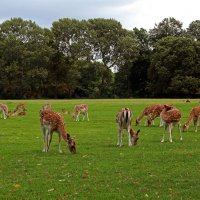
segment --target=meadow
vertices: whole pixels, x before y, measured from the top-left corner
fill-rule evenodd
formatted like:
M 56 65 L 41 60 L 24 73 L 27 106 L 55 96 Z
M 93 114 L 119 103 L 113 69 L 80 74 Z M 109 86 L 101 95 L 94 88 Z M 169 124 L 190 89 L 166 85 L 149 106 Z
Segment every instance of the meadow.
M 0 199 L 23 199 L 27 200 L 32 199 L 98 199 L 102 200 L 111 199 L 117 200 L 126 199 L 178 199 L 189 200 L 200 199 L 200 141 L 200 129 L 196 134 L 192 123 L 188 132 L 183 133 L 183 141 L 180 142 L 178 128 L 174 126 L 173 133 L 173 143 L 169 143 L 169 134 L 167 131 L 165 143 L 161 143 L 163 132 L 163 127 L 159 127 L 159 118 L 155 122 L 155 126 L 149 127 L 144 126 L 144 118 L 138 127 L 135 126 L 135 119 L 142 111 L 144 107 L 151 104 L 164 103 L 173 103 L 181 110 L 182 116 L 181 123 L 183 124 L 188 117 L 192 107 L 197 106 L 199 101 L 197 99 L 187 103 L 182 99 L 151 99 L 85 100 L 3 100 L 0 102 L 8 104 L 9 109 L 13 110 L 19 102 L 27 104 L 27 116 L 19 116 L 11 117 L 6 120 L 0 119 Z M 39 121 L 39 111 L 42 105 L 48 102 L 52 104 L 53 109 L 60 112 L 62 108 L 72 112 L 74 105 L 81 103 L 87 103 L 89 107 L 89 115 L 90 121 L 81 121 L 77 122 L 73 121 L 70 115 L 64 115 L 66 123 L 66 128 L 69 133 L 76 138 L 77 148 L 77 154 L 71 154 L 62 139 L 62 147 L 63 153 L 58 153 L 58 135 L 54 132 L 52 143 L 48 153 L 42 152 L 43 144 L 43 137 Z M 135 130 L 140 129 L 140 138 L 137 145 L 133 147 L 128 147 L 128 138 L 126 133 L 124 139 L 124 146 L 120 148 L 116 146 L 117 142 L 118 128 L 115 119 L 116 113 L 123 107 L 129 107 L 133 112 L 133 127 Z

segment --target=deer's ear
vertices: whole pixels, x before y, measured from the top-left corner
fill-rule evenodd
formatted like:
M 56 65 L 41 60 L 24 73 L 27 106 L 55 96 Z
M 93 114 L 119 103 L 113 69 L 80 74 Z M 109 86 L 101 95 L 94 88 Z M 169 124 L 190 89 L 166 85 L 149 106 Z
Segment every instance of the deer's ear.
M 137 136 L 139 134 L 140 130 L 141 129 L 139 129 L 136 134 Z
M 70 134 L 68 133 L 67 132 L 67 137 L 70 138 Z

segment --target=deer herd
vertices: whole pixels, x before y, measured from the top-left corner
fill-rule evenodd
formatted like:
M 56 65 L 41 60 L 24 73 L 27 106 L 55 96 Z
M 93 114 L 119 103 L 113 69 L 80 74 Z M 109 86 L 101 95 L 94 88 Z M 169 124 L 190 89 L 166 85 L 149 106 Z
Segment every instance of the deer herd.
M 53 110 L 51 104 L 47 103 L 48 104 L 43 105 L 40 111 L 39 110 L 40 123 L 43 134 L 43 138 L 44 142 L 43 152 L 48 152 L 52 139 L 53 132 L 57 132 L 58 136 L 59 152 L 62 152 L 61 147 L 61 139 L 62 137 L 67 147 L 71 153 L 76 153 L 76 145 L 75 138 L 70 135 L 66 130 L 64 117 L 63 114 L 71 114 L 74 121 L 79 121 L 79 117 L 82 113 L 83 116 L 82 121 L 86 117 L 89 122 L 88 109 L 88 105 L 86 104 L 75 105 L 73 112 L 66 111 L 65 109 L 62 109 L 60 113 Z M 146 117 L 145 125 L 149 127 L 155 125 L 154 121 L 158 116 L 160 119 L 160 127 L 164 125 L 164 129 L 163 136 L 161 142 L 165 142 L 165 136 L 167 128 L 169 129 L 169 141 L 172 142 L 172 130 L 174 125 L 177 123 L 180 135 L 180 140 L 182 140 L 182 132 L 187 131 L 189 128 L 191 122 L 193 121 L 195 129 L 195 132 L 197 132 L 198 123 L 200 116 L 200 105 L 191 109 L 188 120 L 186 120 L 181 131 L 181 126 L 180 122 L 181 118 L 181 111 L 171 104 L 158 104 L 145 107 L 140 115 L 136 119 L 136 126 L 138 126 L 143 118 Z M 128 146 L 136 145 L 139 138 L 140 128 L 136 131 L 132 128 L 133 112 L 128 108 L 123 108 L 118 111 L 116 117 L 116 121 L 118 125 L 118 139 L 117 146 L 123 146 L 124 128 L 128 134 Z M 5 104 L 0 103 L 0 108 L 1 118 L 6 119 L 9 117 L 26 115 L 27 110 L 25 104 L 19 103 L 13 111 L 9 111 L 8 106 Z

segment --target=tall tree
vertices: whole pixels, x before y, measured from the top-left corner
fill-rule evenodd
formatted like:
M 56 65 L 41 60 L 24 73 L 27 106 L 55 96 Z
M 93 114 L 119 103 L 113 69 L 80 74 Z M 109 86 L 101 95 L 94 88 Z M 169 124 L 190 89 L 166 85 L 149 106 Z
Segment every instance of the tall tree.
M 193 40 L 200 41 L 200 20 L 196 20 L 190 23 L 188 28 L 187 29 L 187 33 L 193 37 L 195 39 Z
M 147 83 L 147 71 L 150 65 L 150 58 L 152 50 L 151 51 L 150 44 L 149 35 L 147 31 L 146 30 L 142 28 L 140 29 L 134 28 L 133 30 L 137 41 L 139 52 L 139 54 L 136 60 L 132 63 L 132 67 L 130 69 L 130 82 L 133 96 L 137 96 L 144 97 L 146 96 L 146 92 L 145 91 Z
M 172 17 L 168 18 L 165 18 L 160 22 L 157 24 L 155 24 L 155 27 L 149 31 L 151 43 L 153 45 L 159 40 L 162 38 L 170 36 L 176 37 L 180 37 L 184 32 L 183 28 L 182 27 L 182 22 L 179 21 Z
M 196 89 L 190 90 L 185 81 L 179 84 L 182 79 L 183 81 L 185 77 L 189 77 L 186 79 L 193 81 L 192 85 L 196 84 L 200 78 L 200 60 L 199 53 L 200 47 L 198 42 L 195 42 L 189 38 L 175 37 L 167 37 L 158 41 L 155 47 L 153 55 L 151 61 L 151 65 L 148 71 L 150 81 L 147 88 L 149 92 L 152 96 L 167 96 L 171 95 L 175 96 L 184 95 L 198 95 L 199 88 L 199 84 L 196 85 Z M 180 90 L 180 86 L 186 88 L 188 88 L 186 93 L 185 90 Z
M 115 67 L 119 67 L 123 65 L 128 61 L 130 61 L 134 59 L 136 54 L 138 53 L 136 45 L 136 41 L 134 37 L 134 34 L 130 31 L 123 29 L 120 23 L 115 20 L 111 19 L 104 19 L 98 18 L 100 19 L 90 19 L 89 22 L 89 28 L 90 32 L 89 37 L 90 37 L 89 41 L 91 48 L 91 58 L 94 60 L 101 60 L 106 67 L 109 68 Z
M 9 85 L 5 86 L 6 82 L 2 83 L 1 81 L 0 91 L 4 91 L 4 87 L 10 87 L 10 94 L 16 94 L 14 98 L 22 98 L 26 97 L 26 93 L 30 93 L 30 87 L 29 83 L 35 76 L 35 72 L 33 76 L 26 76 L 35 68 L 41 71 L 45 71 L 42 69 L 46 69 L 48 65 L 48 62 L 52 52 L 48 45 L 48 37 L 46 37 L 44 30 L 37 25 L 33 22 L 24 20 L 20 18 L 15 18 L 3 22 L 0 26 L 0 41 L 2 45 L 2 48 L 0 48 L 0 58 L 3 62 L 3 65 L 1 65 L 1 72 L 6 74 L 7 70 L 13 68 L 13 73 L 17 72 L 18 82 L 11 77 L 9 81 Z M 15 87 L 21 88 L 18 90 L 16 90 Z M 37 90 L 39 93 L 38 87 L 33 90 Z M 31 78 L 28 82 L 27 79 L 29 77 Z M 40 86 L 43 87 L 43 84 Z M 18 91 L 18 94 L 15 93 Z M 32 87 L 34 88 L 34 84 Z

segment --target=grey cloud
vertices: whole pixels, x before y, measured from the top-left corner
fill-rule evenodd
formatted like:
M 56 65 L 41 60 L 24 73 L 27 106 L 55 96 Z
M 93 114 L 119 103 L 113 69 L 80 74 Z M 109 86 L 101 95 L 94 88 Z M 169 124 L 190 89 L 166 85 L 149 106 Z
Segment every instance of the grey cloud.
M 41 26 L 50 27 L 53 22 L 61 18 L 68 18 L 85 19 L 102 17 L 103 18 L 115 18 L 119 17 L 119 13 L 114 13 L 112 9 L 113 6 L 122 6 L 127 4 L 132 3 L 137 0 L 78 0 L 23 0 L 1 0 L 0 15 L 0 20 L 10 19 L 12 17 L 20 17 L 24 19 L 29 19 L 35 22 Z

